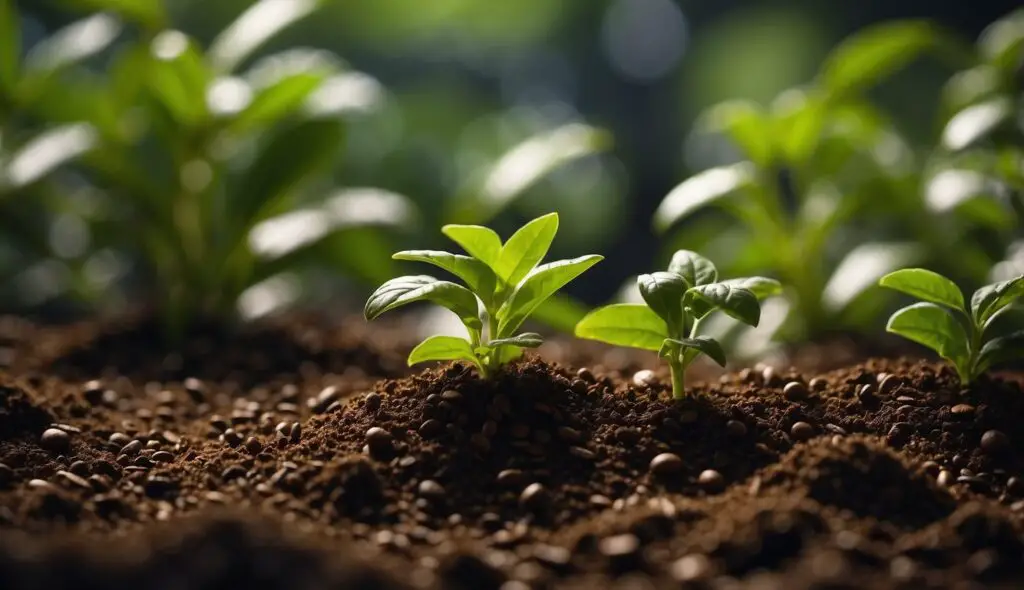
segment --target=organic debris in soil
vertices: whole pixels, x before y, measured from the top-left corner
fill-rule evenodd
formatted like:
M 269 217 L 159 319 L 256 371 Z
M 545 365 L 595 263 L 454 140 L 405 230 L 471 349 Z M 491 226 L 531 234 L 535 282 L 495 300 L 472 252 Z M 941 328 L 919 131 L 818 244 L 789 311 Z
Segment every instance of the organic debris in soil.
M 137 383 L 132 378 L 69 383 L 51 376 L 13 382 L 19 406 L 46 412 L 17 440 L 0 439 L 0 471 L 8 474 L 8 489 L 0 492 L 0 523 L 42 539 L 55 532 L 94 540 L 143 533 L 190 518 L 202 519 L 232 507 L 248 515 L 285 523 L 327 552 L 365 553 L 404 567 L 420 587 L 540 587 L 591 588 L 643 579 L 647 587 L 674 587 L 681 582 L 740 579 L 782 587 L 849 587 L 870 579 L 872 588 L 946 586 L 958 580 L 1022 583 L 1019 515 L 1022 440 L 1014 425 L 1024 409 L 1021 387 L 1015 380 L 987 379 L 962 392 L 947 368 L 911 361 L 873 361 L 810 379 L 793 371 L 745 371 L 694 389 L 692 398 L 672 402 L 663 383 L 645 387 L 588 370 L 574 372 L 533 359 L 514 365 L 491 382 L 483 382 L 466 366 L 453 364 L 361 390 L 324 374 L 312 380 L 254 386 L 201 381 Z M 43 441 L 51 419 L 69 437 L 65 448 Z

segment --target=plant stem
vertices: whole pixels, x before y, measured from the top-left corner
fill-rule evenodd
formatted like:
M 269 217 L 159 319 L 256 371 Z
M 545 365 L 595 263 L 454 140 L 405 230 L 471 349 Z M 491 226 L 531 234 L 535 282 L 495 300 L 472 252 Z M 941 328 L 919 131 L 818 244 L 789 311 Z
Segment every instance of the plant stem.
M 677 360 L 675 361 L 670 361 L 669 363 L 671 371 L 672 391 L 674 400 L 680 400 L 685 398 L 685 375 L 686 367 L 681 361 Z

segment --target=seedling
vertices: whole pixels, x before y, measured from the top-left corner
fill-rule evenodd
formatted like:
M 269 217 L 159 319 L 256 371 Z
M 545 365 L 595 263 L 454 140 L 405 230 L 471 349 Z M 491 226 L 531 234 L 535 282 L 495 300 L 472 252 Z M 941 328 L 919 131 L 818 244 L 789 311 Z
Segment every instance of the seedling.
M 430 301 L 448 309 L 457 315 L 468 331 L 468 338 L 440 335 L 429 337 L 413 349 L 408 358 L 408 365 L 437 360 L 464 360 L 473 363 L 485 378 L 522 354 L 524 348 L 535 348 L 543 342 L 537 333 L 516 333 L 523 323 L 545 300 L 603 258 L 595 254 L 538 265 L 548 251 L 557 231 L 559 220 L 556 212 L 537 218 L 523 226 L 503 244 L 497 234 L 489 228 L 473 225 L 445 225 L 441 231 L 465 250 L 469 256 L 431 250 L 402 251 L 393 255 L 394 259 L 424 262 L 438 267 L 462 279 L 466 286 L 425 275 L 403 276 L 385 282 L 368 299 L 363 312 L 367 320 L 373 320 L 385 312 L 418 301 Z
M 1002 314 L 1024 293 L 1024 275 L 1005 281 L 987 285 L 974 292 L 968 307 L 961 291 L 952 281 L 937 273 L 925 269 L 914 268 L 900 270 L 884 276 L 878 283 L 882 286 L 909 294 L 923 301 L 898 310 L 890 317 L 886 330 L 928 347 L 953 364 L 962 383 L 966 386 L 979 375 L 995 365 L 1024 357 L 1024 331 L 993 338 L 986 335 Z
M 719 342 L 708 336 L 700 335 L 700 326 L 714 311 L 719 310 L 748 325 L 756 327 L 760 318 L 760 299 L 781 292 L 781 286 L 776 280 L 760 277 L 741 278 L 718 281 L 718 271 L 711 261 L 694 252 L 679 249 L 673 256 L 667 271 L 641 275 L 637 285 L 646 304 L 614 304 L 594 310 L 577 324 L 575 332 L 578 337 L 606 342 L 611 344 L 655 351 L 668 362 L 671 369 L 673 396 L 678 400 L 684 398 L 684 379 L 686 370 L 700 354 L 705 354 L 721 366 L 726 364 L 725 354 Z

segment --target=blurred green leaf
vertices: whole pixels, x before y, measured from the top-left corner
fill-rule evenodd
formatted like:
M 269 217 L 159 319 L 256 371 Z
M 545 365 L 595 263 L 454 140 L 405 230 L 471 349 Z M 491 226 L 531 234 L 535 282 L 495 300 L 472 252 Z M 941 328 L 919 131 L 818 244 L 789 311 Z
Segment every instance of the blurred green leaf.
M 45 76 L 95 55 L 110 46 L 121 32 L 122 26 L 118 19 L 108 14 L 97 14 L 74 22 L 33 46 L 27 55 L 25 61 L 26 75 L 31 74 L 37 77 Z
M 36 182 L 63 164 L 87 152 L 95 145 L 97 137 L 94 129 L 87 124 L 81 123 L 57 127 L 42 133 L 28 142 L 12 155 L 0 173 L 0 187 L 21 188 Z
M 21 49 L 21 34 L 18 14 L 14 9 L 13 0 L 0 0 L 0 92 L 7 94 L 13 93 L 18 78 Z
M 752 182 L 754 170 L 749 163 L 742 162 L 737 164 L 709 169 L 695 175 L 684 181 L 673 189 L 660 204 L 654 215 L 654 225 L 657 231 L 663 232 L 700 209 L 732 195 Z
M 214 39 L 209 48 L 208 55 L 212 66 L 220 72 L 231 72 L 257 49 L 269 39 L 294 23 L 312 13 L 318 6 L 317 0 L 259 0 L 249 7 Z
M 453 216 L 458 223 L 486 223 L 542 178 L 569 162 L 606 150 L 610 145 L 610 137 L 607 132 L 580 123 L 573 123 L 535 135 L 515 146 L 498 159 L 486 172 L 481 183 L 473 183 L 462 191 Z
M 778 143 L 778 148 L 786 161 L 795 166 L 800 166 L 810 158 L 817 147 L 826 119 L 828 111 L 824 102 L 815 96 L 798 93 L 784 93 L 773 107 L 774 125 L 771 131 Z
M 866 290 L 875 286 L 878 280 L 888 273 L 912 263 L 920 257 L 920 247 L 916 244 L 871 242 L 866 242 L 854 248 L 839 262 L 825 286 L 822 296 L 822 302 L 825 308 L 836 313 L 842 310 Z
M 344 135 L 344 126 L 341 121 L 326 119 L 314 119 L 297 122 L 271 134 L 229 198 L 227 217 L 245 231 L 266 212 L 274 211 L 276 206 L 315 174 L 322 171 L 333 162 L 340 149 Z
M 268 124 L 287 116 L 300 108 L 311 93 L 318 88 L 327 76 L 322 73 L 314 73 L 299 73 L 282 79 L 259 91 L 248 106 L 232 121 L 231 126 L 234 131 L 239 131 Z
M 771 121 L 759 106 L 750 101 L 734 100 L 715 105 L 702 115 L 697 125 L 707 131 L 724 134 L 748 158 L 760 167 L 770 166 L 772 158 L 772 142 Z
M 833 98 L 841 98 L 867 89 L 941 43 L 942 37 L 933 25 L 925 21 L 908 20 L 882 23 L 863 29 L 844 40 L 828 57 L 821 73 L 821 82 Z
M 945 148 L 954 151 L 961 150 L 971 146 L 984 138 L 1013 116 L 1013 107 L 1009 99 L 1005 97 L 998 97 L 988 101 L 970 106 L 956 114 L 947 124 L 942 133 L 942 142 Z
M 168 19 L 163 0 L 73 0 L 77 8 L 98 12 L 103 11 L 110 11 L 139 24 L 150 30 L 159 30 L 165 26 Z
M 151 46 L 152 57 L 146 71 L 149 88 L 154 98 L 165 106 L 178 123 L 187 126 L 195 126 L 207 117 L 207 87 L 211 80 L 211 74 L 208 70 L 199 51 L 191 40 L 179 31 L 168 30 L 163 32 L 154 39 Z
M 992 63 L 1004 72 L 1012 72 L 1020 65 L 1021 57 L 1024 52 L 1024 9 L 1018 9 L 987 27 L 980 36 L 979 45 L 982 56 L 987 62 Z

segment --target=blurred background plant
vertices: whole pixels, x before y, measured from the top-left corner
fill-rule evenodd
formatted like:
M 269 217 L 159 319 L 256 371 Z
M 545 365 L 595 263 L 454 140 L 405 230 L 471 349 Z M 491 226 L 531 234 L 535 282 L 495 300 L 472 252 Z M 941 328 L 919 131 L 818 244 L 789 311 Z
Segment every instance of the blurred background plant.
M 1021 144 L 999 133 L 954 149 L 942 142 L 957 113 L 1000 97 L 1012 103 L 1010 118 L 1020 125 L 1019 14 L 986 28 L 1018 5 L 1012 0 L 980 0 L 969 5 L 897 0 L 880 5 L 799 0 L 696 2 L 681 0 L 527 0 L 511 3 L 441 0 L 411 6 L 405 1 L 223 0 L 0 0 L 11 16 L 0 23 L 0 85 L 21 79 L 42 40 L 81 17 L 92 26 L 72 46 L 93 48 L 69 59 L 48 90 L 14 104 L 4 93 L 1 145 L 7 167 L 40 133 L 79 129 L 79 143 L 20 192 L 17 228 L 40 244 L 30 249 L 5 228 L 0 265 L 22 279 L 4 283 L 0 309 L 54 318 L 89 309 L 121 310 L 127 302 L 153 301 L 171 318 L 203 312 L 254 317 L 296 304 L 339 306 L 361 300 L 371 284 L 392 273 L 386 253 L 406 245 L 438 247 L 436 228 L 445 222 L 487 223 L 505 235 L 531 216 L 556 209 L 566 221 L 553 256 L 595 250 L 607 260 L 568 291 L 588 306 L 612 299 L 625 279 L 683 246 L 709 253 L 731 274 L 772 274 L 791 287 L 785 298 L 767 302 L 778 320 L 757 331 L 758 349 L 776 331 L 785 338 L 817 337 L 833 329 L 880 330 L 887 310 L 871 280 L 893 265 L 922 264 L 974 285 L 993 263 L 1011 256 L 1014 218 L 1001 216 L 1013 199 L 950 198 L 962 178 L 943 173 L 962 169 L 984 175 L 986 186 L 1019 173 L 1008 154 Z M 675 195 L 703 184 L 703 192 L 734 194 L 718 203 L 734 214 L 698 209 Z M 540 318 L 565 328 L 585 308 L 565 298 Z M 987 159 L 1007 162 L 1000 169 L 963 164 Z

